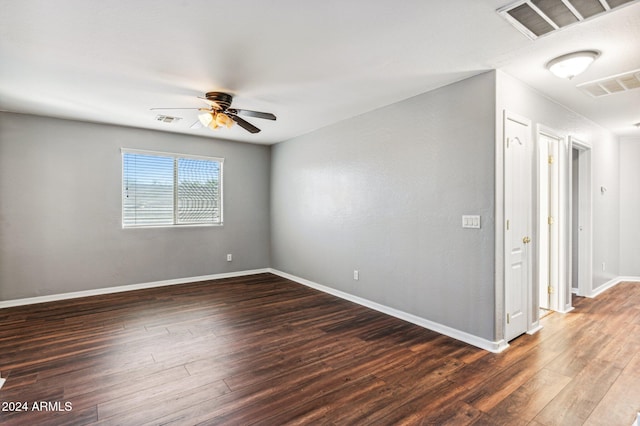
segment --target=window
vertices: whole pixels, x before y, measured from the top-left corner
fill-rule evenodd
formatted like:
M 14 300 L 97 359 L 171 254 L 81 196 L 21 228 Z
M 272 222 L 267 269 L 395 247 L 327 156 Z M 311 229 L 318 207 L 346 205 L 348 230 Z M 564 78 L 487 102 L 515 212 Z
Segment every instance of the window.
M 123 227 L 177 226 L 182 225 L 222 225 L 222 179 L 223 159 L 217 158 L 122 149 L 123 165 L 123 196 L 122 211 Z

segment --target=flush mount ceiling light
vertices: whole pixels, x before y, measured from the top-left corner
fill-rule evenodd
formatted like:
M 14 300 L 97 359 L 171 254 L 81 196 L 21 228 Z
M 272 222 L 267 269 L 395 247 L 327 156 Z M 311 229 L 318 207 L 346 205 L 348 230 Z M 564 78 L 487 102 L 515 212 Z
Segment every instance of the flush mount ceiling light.
M 593 50 L 587 50 L 566 54 L 549 61 L 546 66 L 549 71 L 558 77 L 563 78 L 571 79 L 585 71 L 600 54 L 600 52 Z

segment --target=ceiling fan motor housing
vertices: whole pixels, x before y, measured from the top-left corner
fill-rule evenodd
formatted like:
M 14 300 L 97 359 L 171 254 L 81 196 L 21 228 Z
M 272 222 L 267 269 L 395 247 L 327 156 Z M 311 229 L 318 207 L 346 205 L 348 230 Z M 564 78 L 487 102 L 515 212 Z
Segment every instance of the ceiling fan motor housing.
M 221 92 L 206 92 L 205 96 L 207 100 L 214 102 L 221 107 L 223 111 L 227 110 L 231 104 L 233 99 L 233 96 L 229 94 Z

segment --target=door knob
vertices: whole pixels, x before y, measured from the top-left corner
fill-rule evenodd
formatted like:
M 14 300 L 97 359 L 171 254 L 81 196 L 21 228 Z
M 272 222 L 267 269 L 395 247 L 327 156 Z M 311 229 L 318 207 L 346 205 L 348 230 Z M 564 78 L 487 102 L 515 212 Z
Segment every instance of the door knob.
M 527 244 L 531 242 L 531 239 L 527 236 L 523 237 L 523 240 L 522 240 L 524 244 Z

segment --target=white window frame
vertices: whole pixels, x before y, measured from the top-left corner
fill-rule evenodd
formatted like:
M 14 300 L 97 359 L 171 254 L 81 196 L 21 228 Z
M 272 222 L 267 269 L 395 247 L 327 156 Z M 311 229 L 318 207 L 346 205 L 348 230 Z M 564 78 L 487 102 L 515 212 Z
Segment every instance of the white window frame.
M 123 229 L 160 228 L 208 227 L 218 227 L 223 226 L 224 222 L 224 186 L 223 182 L 224 174 L 224 158 L 208 156 L 185 154 L 169 152 L 125 148 L 121 148 L 121 167 L 122 171 L 121 184 L 121 217 Z M 173 181 L 174 189 L 173 224 L 149 225 L 125 225 L 124 221 L 125 193 L 125 177 L 124 158 L 125 154 L 137 154 L 155 156 L 170 157 L 174 159 L 174 170 Z M 177 173 L 175 164 L 179 158 L 210 161 L 219 163 L 219 200 L 220 220 L 216 223 L 178 223 L 176 218 L 178 205 L 176 181 Z

